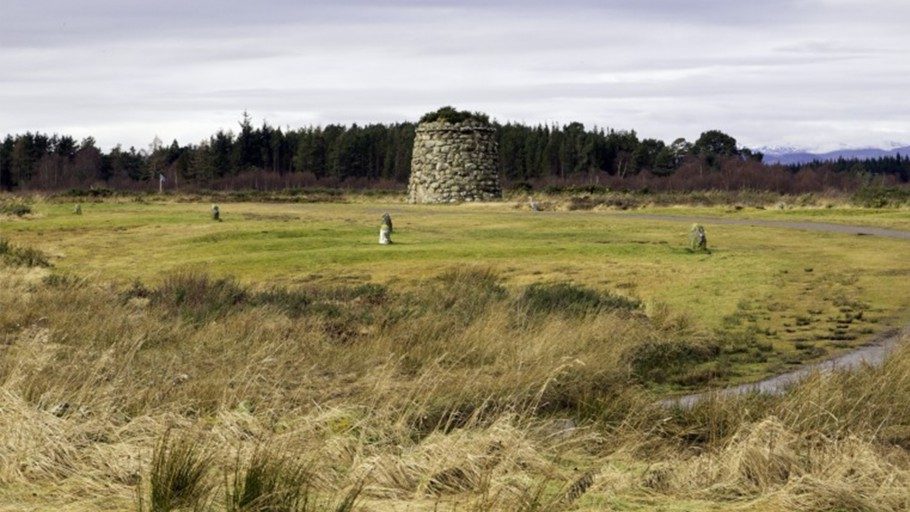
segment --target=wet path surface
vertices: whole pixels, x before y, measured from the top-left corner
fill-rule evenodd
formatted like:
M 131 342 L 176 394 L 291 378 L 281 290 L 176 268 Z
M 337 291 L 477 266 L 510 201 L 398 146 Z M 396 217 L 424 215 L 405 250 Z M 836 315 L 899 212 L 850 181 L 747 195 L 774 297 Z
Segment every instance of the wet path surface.
M 868 365 L 873 366 L 881 365 L 887 357 L 897 346 L 903 335 L 910 331 L 910 325 L 904 331 L 893 329 L 878 336 L 869 344 L 836 357 L 821 362 L 803 366 L 793 371 L 770 377 L 760 381 L 724 388 L 670 398 L 660 401 L 663 406 L 689 408 L 708 398 L 736 396 L 751 393 L 778 394 L 784 393 L 788 388 L 816 372 L 825 373 L 836 371 L 848 371 Z
M 736 219 L 705 216 L 685 216 L 631 213 L 615 214 L 622 217 L 672 222 L 696 223 L 722 225 L 741 225 L 761 227 L 789 229 L 855 235 L 875 236 L 910 240 L 910 231 L 864 226 L 806 221 L 786 221 L 751 219 Z

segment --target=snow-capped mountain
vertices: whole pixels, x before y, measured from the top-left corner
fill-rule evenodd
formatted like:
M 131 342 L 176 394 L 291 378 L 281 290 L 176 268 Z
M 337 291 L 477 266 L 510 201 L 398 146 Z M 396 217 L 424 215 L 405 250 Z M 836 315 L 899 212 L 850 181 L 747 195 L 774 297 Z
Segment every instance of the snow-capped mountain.
M 767 164 L 781 164 L 785 165 L 807 163 L 815 160 L 824 161 L 836 160 L 840 158 L 865 160 L 899 155 L 910 156 L 910 146 L 898 143 L 889 143 L 890 149 L 873 148 L 841 149 L 825 152 L 815 152 L 788 147 L 767 147 L 757 149 L 764 154 L 763 162 Z

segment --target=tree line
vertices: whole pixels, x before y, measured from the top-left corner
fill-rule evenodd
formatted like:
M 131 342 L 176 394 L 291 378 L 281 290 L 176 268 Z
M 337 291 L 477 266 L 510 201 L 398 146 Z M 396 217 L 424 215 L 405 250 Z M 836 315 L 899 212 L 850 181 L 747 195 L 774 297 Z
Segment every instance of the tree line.
M 259 187 L 261 183 L 274 187 L 319 184 L 326 186 L 401 186 L 407 182 L 416 124 L 408 122 L 388 124 L 314 126 L 291 130 L 268 125 L 254 126 L 249 115 L 244 113 L 236 132 L 221 130 L 198 144 L 163 144 L 157 137 L 144 149 L 115 147 L 104 152 L 91 137 L 78 141 L 71 136 L 34 133 L 6 136 L 0 145 L 0 185 L 3 189 L 44 190 L 97 187 L 134 190 L 157 186 L 158 176 L 164 176 L 170 188 L 184 186 L 191 188 Z M 507 185 L 573 182 L 602 178 L 637 183 L 669 177 L 684 169 L 698 168 L 697 173 L 734 174 L 742 169 L 753 169 L 750 175 L 762 176 L 753 165 L 762 161 L 762 154 L 738 146 L 735 138 L 716 130 L 705 132 L 693 143 L 680 138 L 668 144 L 653 138 L 639 138 L 636 132 L 586 127 L 578 122 L 561 125 L 495 124 L 500 150 L 500 173 Z M 816 162 L 784 169 L 794 176 L 809 168 L 816 174 L 886 175 L 903 182 L 910 180 L 910 160 L 901 156 L 867 161 Z M 763 188 L 760 182 L 752 188 Z

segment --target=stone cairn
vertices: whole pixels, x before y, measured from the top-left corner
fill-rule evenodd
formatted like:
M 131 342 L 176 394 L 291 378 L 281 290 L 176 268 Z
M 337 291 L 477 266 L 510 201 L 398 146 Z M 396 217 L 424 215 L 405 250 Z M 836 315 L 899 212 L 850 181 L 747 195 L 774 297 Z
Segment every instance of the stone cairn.
M 701 252 L 707 251 L 707 240 L 705 228 L 699 224 L 693 224 L 692 229 L 691 227 L 689 238 L 691 250 Z
M 384 245 L 388 245 L 392 243 L 391 235 L 393 231 L 393 227 L 391 217 L 389 213 L 384 213 L 382 217 L 382 221 L 379 234 L 379 244 Z
M 498 169 L 498 147 L 495 136 L 495 130 L 487 123 L 473 119 L 453 123 L 443 120 L 420 123 L 416 129 L 412 158 L 409 186 L 409 203 L 448 203 L 498 200 L 502 195 Z
M 213 204 L 212 207 L 211 211 L 212 219 L 216 221 L 221 221 L 220 216 L 220 210 L 218 206 L 219 205 Z

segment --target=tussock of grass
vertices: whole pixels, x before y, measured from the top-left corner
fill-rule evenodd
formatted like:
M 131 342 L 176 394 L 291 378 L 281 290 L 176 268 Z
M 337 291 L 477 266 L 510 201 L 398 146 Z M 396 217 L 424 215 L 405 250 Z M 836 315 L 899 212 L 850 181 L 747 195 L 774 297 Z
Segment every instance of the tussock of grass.
M 36 267 L 50 267 L 51 265 L 49 258 L 44 252 L 34 248 L 18 246 L 5 239 L 0 236 L 0 261 L 7 265 L 13 266 Z
M 7 215 L 19 217 L 23 217 L 28 214 L 32 213 L 31 207 L 26 203 L 22 201 L 0 199 L 0 215 Z
M 724 447 L 704 455 L 663 467 L 664 476 L 658 480 L 663 492 L 707 499 L 740 499 L 752 497 L 776 502 L 788 510 L 814 511 L 837 510 L 876 510 L 891 511 L 906 510 L 910 503 L 906 490 L 910 484 L 910 473 L 902 456 L 854 435 L 842 439 L 830 438 L 817 431 L 801 435 L 773 415 L 756 423 L 744 425 Z M 655 473 L 649 473 L 646 483 L 655 488 Z
M 695 365 L 716 359 L 721 353 L 720 347 L 713 343 L 683 340 L 684 341 L 649 341 L 636 346 L 626 353 L 626 358 L 634 376 L 644 382 L 666 382 L 671 376 L 680 374 L 690 369 Z
M 285 454 L 267 447 L 259 446 L 254 451 L 244 467 L 238 454 L 232 482 L 228 487 L 226 498 L 226 509 L 230 512 L 269 512 L 276 511 L 302 512 L 310 510 L 309 505 L 315 501 L 310 494 L 312 476 L 305 467 L 303 461 L 297 461 Z
M 368 284 L 349 287 L 315 288 L 302 288 L 292 289 L 273 286 L 260 291 L 243 286 L 231 278 L 213 278 L 204 273 L 183 270 L 166 276 L 159 286 L 151 288 L 136 280 L 122 296 L 128 300 L 134 298 L 147 298 L 153 306 L 193 321 L 203 321 L 225 316 L 231 312 L 258 307 L 269 307 L 274 308 L 292 317 L 298 317 L 307 313 L 320 313 L 328 317 L 343 316 L 343 304 L 356 303 L 365 307 L 379 306 L 387 300 L 387 290 L 383 285 Z
M 415 298 L 412 302 L 416 308 L 425 305 L 435 312 L 449 312 L 451 318 L 459 320 L 462 324 L 469 323 L 488 310 L 491 305 L 502 300 L 508 295 L 498 276 L 490 268 L 464 267 L 446 271 L 425 285 L 432 292 Z
M 140 500 L 140 511 L 147 510 L 151 512 L 168 512 L 178 510 L 203 510 L 208 503 L 211 484 L 208 477 L 213 465 L 212 454 L 197 437 L 184 434 L 173 435 L 173 431 L 167 431 L 155 447 L 152 456 L 148 479 L 149 492 L 146 510 L 144 502 Z
M 233 279 L 223 278 L 211 278 L 207 275 L 184 271 L 166 277 L 162 284 L 151 292 L 142 292 L 137 295 L 147 294 L 152 304 L 164 307 L 175 313 L 198 320 L 203 320 L 227 313 L 229 309 L 241 303 L 246 299 L 247 293 Z
M 631 311 L 640 307 L 639 301 L 605 292 L 598 291 L 570 283 L 541 284 L 533 284 L 526 288 L 516 302 L 516 307 L 522 315 L 531 316 L 545 314 L 560 314 L 572 316 L 583 316 L 589 314 L 595 314 L 606 311 L 621 310 Z

